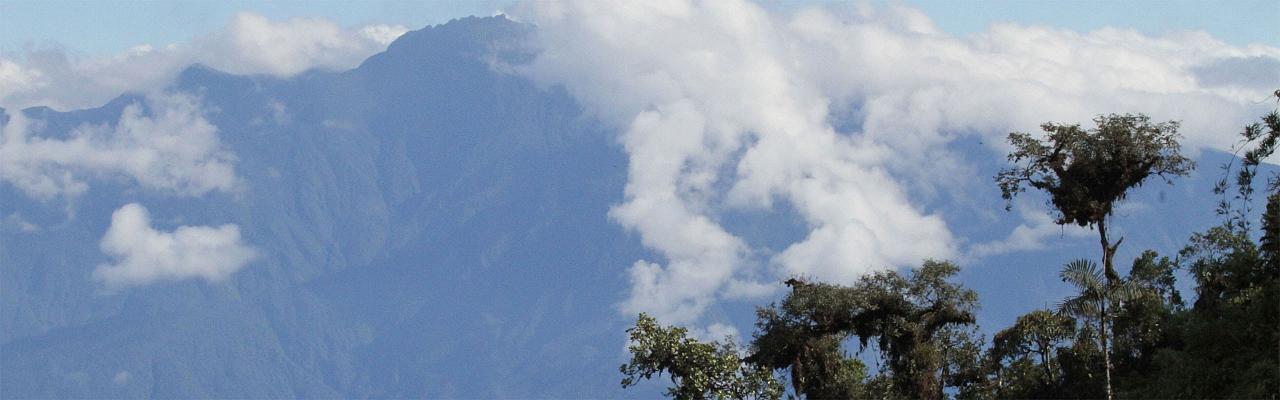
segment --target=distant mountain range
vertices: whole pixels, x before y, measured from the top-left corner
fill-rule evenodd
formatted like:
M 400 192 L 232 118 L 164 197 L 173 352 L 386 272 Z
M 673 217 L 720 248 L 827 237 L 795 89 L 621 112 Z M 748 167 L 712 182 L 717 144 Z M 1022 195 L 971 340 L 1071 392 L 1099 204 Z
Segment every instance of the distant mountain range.
M 408 33 L 352 71 L 310 72 L 288 79 L 233 75 L 197 65 L 185 70 L 169 90 L 198 98 L 221 142 L 233 155 L 240 189 L 193 196 L 171 196 L 139 188 L 126 179 L 101 179 L 76 197 L 57 202 L 34 199 L 13 185 L 0 185 L 0 218 L 20 219 L 30 230 L 9 224 L 0 229 L 0 397 L 354 398 L 359 397 L 654 397 L 660 392 L 652 385 L 624 392 L 616 368 L 626 359 L 624 330 L 635 320 L 617 309 L 630 287 L 624 269 L 638 259 L 653 257 L 636 236 L 608 219 L 608 210 L 623 196 L 628 160 L 615 138 L 560 87 L 541 87 L 524 77 L 492 68 L 494 59 L 516 65 L 531 57 L 519 44 L 532 28 L 501 18 L 468 18 Z M 94 267 L 111 261 L 98 246 L 115 210 L 133 202 L 146 206 L 156 227 L 235 224 L 258 257 L 221 283 L 192 279 L 106 291 L 92 276 Z M 1049 250 L 977 258 L 962 274 L 963 281 L 983 295 L 982 329 L 993 332 L 1030 308 L 1051 304 L 1067 292 L 1056 280 L 1057 266 L 1073 257 L 1094 255 L 1094 240 L 1063 240 Z M 1206 152 L 1200 156 L 1201 172 L 1170 187 L 1156 182 L 1139 192 L 1117 224 L 1131 229 L 1120 257 L 1130 258 L 1143 248 L 1177 249 L 1189 233 L 1213 225 L 1211 185 L 1226 154 Z M 1018 224 L 1005 215 L 995 186 L 973 188 L 964 202 L 934 201 L 956 235 L 975 242 L 998 239 Z M 144 96 L 127 94 L 95 109 L 61 112 L 41 107 L 21 111 L 48 137 L 67 137 L 78 125 L 114 125 L 128 106 L 154 112 Z M 745 218 L 724 222 L 752 240 L 767 244 L 787 234 L 771 230 L 795 221 Z M 719 306 L 712 314 L 750 332 L 750 303 Z M 969 156 L 983 174 L 994 174 L 1004 160 L 975 144 Z

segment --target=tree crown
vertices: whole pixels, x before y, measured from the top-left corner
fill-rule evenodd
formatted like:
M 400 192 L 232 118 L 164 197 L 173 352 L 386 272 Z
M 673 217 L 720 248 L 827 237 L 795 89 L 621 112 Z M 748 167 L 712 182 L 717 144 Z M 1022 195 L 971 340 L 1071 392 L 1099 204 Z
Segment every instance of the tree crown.
M 1000 171 L 996 177 L 1004 198 L 1009 201 L 1029 187 L 1045 191 L 1050 195 L 1050 203 L 1058 212 L 1058 224 L 1074 223 L 1083 226 L 1098 223 L 1111 213 L 1114 202 L 1124 199 L 1128 190 L 1141 184 L 1152 174 L 1168 179 L 1186 174 L 1195 167 L 1193 162 L 1181 154 L 1177 121 L 1152 123 L 1146 115 L 1100 115 L 1094 119 L 1096 127 L 1088 130 L 1083 129 L 1077 124 L 1070 125 L 1047 123 L 1040 126 L 1046 133 L 1044 140 L 1019 132 L 1009 133 L 1008 140 L 1015 148 L 1007 158 L 1016 166 Z

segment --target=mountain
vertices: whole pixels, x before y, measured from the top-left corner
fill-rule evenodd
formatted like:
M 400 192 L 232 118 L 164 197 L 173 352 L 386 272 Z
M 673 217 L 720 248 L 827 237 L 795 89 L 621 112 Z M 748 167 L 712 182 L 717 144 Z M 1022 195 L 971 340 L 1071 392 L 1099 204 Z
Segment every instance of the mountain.
M 9 184 L 0 187 L 0 211 L 51 227 L 34 232 L 5 231 L 0 246 L 0 322 L 0 390 L 5 398 L 54 397 L 592 397 L 620 395 L 615 369 L 624 354 L 619 332 L 630 322 L 613 308 L 628 284 L 617 268 L 642 256 L 641 245 L 605 216 L 625 184 L 625 159 L 610 133 L 601 131 L 562 90 L 538 88 L 529 80 L 489 68 L 494 56 L 513 63 L 526 55 L 500 50 L 517 44 L 528 28 L 501 18 L 469 18 L 409 33 L 353 71 L 310 72 L 291 79 L 232 75 L 196 65 L 183 72 L 171 90 L 198 94 L 223 143 L 238 157 L 236 168 L 247 189 L 238 194 L 213 193 L 194 200 L 134 190 L 126 181 L 97 184 L 74 202 L 75 220 L 68 220 L 61 205 L 33 201 Z M 181 217 L 186 225 L 235 223 L 261 256 L 223 284 L 191 280 L 104 293 L 89 276 L 94 266 L 107 261 L 96 246 L 115 209 L 131 201 L 145 205 L 157 221 Z M 83 111 L 24 110 L 30 119 L 46 121 L 45 135 L 59 136 L 80 124 L 112 124 L 126 105 L 143 103 L 138 96 L 123 96 L 100 108 Z
M 222 143 L 234 154 L 243 190 L 184 197 L 140 189 L 123 179 L 101 179 L 78 197 L 65 201 L 36 201 L 11 184 L 0 185 L 0 217 L 17 216 L 40 229 L 0 228 L 0 398 L 89 397 L 279 398 L 300 397 L 655 397 L 661 382 L 621 391 L 617 366 L 626 360 L 624 331 L 634 320 L 616 311 L 630 287 L 624 268 L 639 259 L 654 259 L 636 237 L 608 219 L 608 210 L 622 198 L 628 161 L 615 136 L 560 87 L 543 87 L 504 68 L 532 58 L 521 44 L 532 28 L 500 17 L 462 19 L 408 33 L 352 71 L 312 71 L 289 79 L 233 75 L 197 65 L 184 71 L 169 90 L 198 96 Z M 236 224 L 259 256 L 224 283 L 188 280 L 106 291 L 91 277 L 95 266 L 111 261 L 98 247 L 116 209 L 135 202 L 146 206 L 158 226 Z M 998 330 L 1027 309 L 1057 301 L 1068 291 L 1056 278 L 1057 267 L 1071 258 L 1094 254 L 1093 240 L 1075 240 L 1045 251 L 985 257 L 967 266 L 961 278 L 983 296 L 983 331 Z M 1153 183 L 1137 194 L 1119 226 L 1142 227 L 1121 252 L 1122 260 L 1146 248 L 1174 251 L 1190 232 L 1213 224 L 1211 186 L 1225 154 L 1205 152 L 1200 173 L 1171 187 Z M 1000 239 L 1016 226 L 992 185 L 932 199 L 926 206 L 941 213 L 958 236 L 977 241 Z M 61 112 L 42 107 L 21 111 L 48 137 L 66 137 L 76 126 L 114 124 L 128 106 L 150 107 L 142 95 L 124 95 L 96 109 Z M 794 218 L 726 215 L 724 223 L 751 241 L 779 248 L 803 231 Z M 1003 159 L 976 145 L 966 151 L 981 174 L 993 175 Z M 749 330 L 751 304 L 724 305 L 712 312 Z

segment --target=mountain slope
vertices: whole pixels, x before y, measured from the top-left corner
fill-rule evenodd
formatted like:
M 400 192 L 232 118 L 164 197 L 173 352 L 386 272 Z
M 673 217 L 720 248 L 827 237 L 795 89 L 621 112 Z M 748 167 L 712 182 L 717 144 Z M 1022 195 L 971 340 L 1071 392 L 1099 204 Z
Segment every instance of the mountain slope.
M 17 213 L 48 228 L 35 233 L 5 232 L 0 252 L 4 292 L 0 390 L 3 397 L 220 397 L 597 396 L 618 394 L 611 367 L 621 358 L 618 334 L 627 322 L 612 307 L 626 283 L 616 268 L 640 257 L 640 245 L 605 217 L 625 182 L 625 159 L 609 134 L 599 131 L 566 94 L 490 68 L 489 62 L 500 57 L 514 61 L 523 55 L 505 52 L 527 29 L 502 18 L 469 18 L 407 34 L 357 69 L 340 73 L 312 72 L 288 80 L 234 76 L 196 65 L 184 72 L 172 90 L 199 95 L 223 143 L 238 157 L 237 170 L 248 188 L 238 195 L 215 193 L 193 200 L 136 190 L 124 182 L 95 183 L 90 192 L 74 202 L 76 218 L 58 227 L 59 205 L 32 201 L 8 185 L 1 190 L 3 214 Z M 105 295 L 88 276 L 93 266 L 106 261 L 96 247 L 113 209 L 132 201 L 146 205 L 157 220 L 210 225 L 236 223 L 261 256 L 223 285 L 194 281 L 158 284 Z M 127 95 L 100 109 L 67 113 L 27 109 L 28 117 L 48 121 L 42 135 L 58 135 L 81 123 L 110 123 L 123 106 L 141 101 Z

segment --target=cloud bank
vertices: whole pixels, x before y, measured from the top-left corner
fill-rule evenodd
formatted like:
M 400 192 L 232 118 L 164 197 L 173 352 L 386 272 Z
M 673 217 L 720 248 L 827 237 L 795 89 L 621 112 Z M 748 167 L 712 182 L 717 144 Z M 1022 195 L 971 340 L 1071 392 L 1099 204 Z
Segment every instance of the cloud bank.
M 115 263 L 99 265 L 93 272 L 93 278 L 112 290 L 132 286 L 139 286 L 161 281 L 172 281 L 199 278 L 212 282 L 221 282 L 256 258 L 256 251 L 242 242 L 239 227 L 233 224 L 228 224 L 217 227 L 203 226 L 182 226 L 171 232 L 160 231 L 153 228 L 147 210 L 139 204 L 132 203 L 124 206 L 113 213 L 110 226 L 100 243 L 101 250 L 115 259 Z
M 147 189 L 183 196 L 199 196 L 212 191 L 234 192 L 240 183 L 235 172 L 235 156 L 221 146 L 216 127 L 204 118 L 197 98 L 178 93 L 149 95 L 144 102 L 126 106 L 115 125 L 82 125 L 71 130 L 65 139 L 39 136 L 39 121 L 31 121 L 20 112 L 7 111 L 7 122 L 0 129 L 0 181 L 13 185 L 31 197 L 44 200 L 75 197 L 89 188 L 87 180 L 93 178 L 125 178 Z
M 633 289 L 620 308 L 623 313 L 649 312 L 671 323 L 695 322 L 713 302 L 766 291 L 759 282 L 797 274 L 843 283 L 869 271 L 916 264 L 925 257 L 953 257 L 964 253 L 941 216 L 920 200 L 934 193 L 989 183 L 989 177 L 966 176 L 964 159 L 947 145 L 963 137 L 975 137 L 989 145 L 993 156 L 1004 153 L 1003 136 L 1011 130 L 1034 130 L 1043 121 L 1084 121 L 1105 112 L 1144 112 L 1156 119 L 1181 119 L 1188 147 L 1228 148 L 1238 128 L 1261 113 L 1255 103 L 1275 89 L 1258 86 L 1264 79 L 1232 79 L 1220 70 L 1239 64 L 1252 68 L 1251 76 L 1269 76 L 1280 56 L 1280 49 L 1261 46 L 1233 47 L 1197 31 L 1152 38 L 1129 30 L 1107 29 L 1084 33 L 1033 26 L 1000 24 L 964 39 L 944 34 L 919 10 L 897 6 L 805 9 L 781 15 L 741 1 L 689 2 L 676 0 L 618 4 L 597 2 L 529 2 L 513 9 L 515 19 L 539 26 L 533 43 L 540 55 L 520 71 L 547 85 L 562 85 L 594 113 L 617 128 L 630 161 L 625 197 L 609 214 L 662 258 L 638 261 L 629 268 Z M 750 247 L 716 220 L 726 211 L 772 213 L 782 207 L 789 207 L 809 226 L 807 236 L 776 253 Z M 1044 236 L 1043 223 L 1032 218 L 1012 240 L 972 251 L 984 253 L 1035 247 L 1016 238 Z
M 151 92 L 167 86 L 185 67 L 198 63 L 235 74 L 265 74 L 287 77 L 315 68 L 344 69 L 354 67 L 370 55 L 385 49 L 389 43 L 408 30 L 398 25 L 373 25 L 345 28 L 325 19 L 296 18 L 283 21 L 273 21 L 253 13 L 242 13 L 235 16 L 222 31 L 198 38 L 189 43 L 164 45 L 140 45 L 122 54 L 103 56 L 80 56 L 58 48 L 33 48 L 18 54 L 0 54 L 0 108 L 22 108 L 41 105 L 63 110 L 97 106 L 125 92 Z

